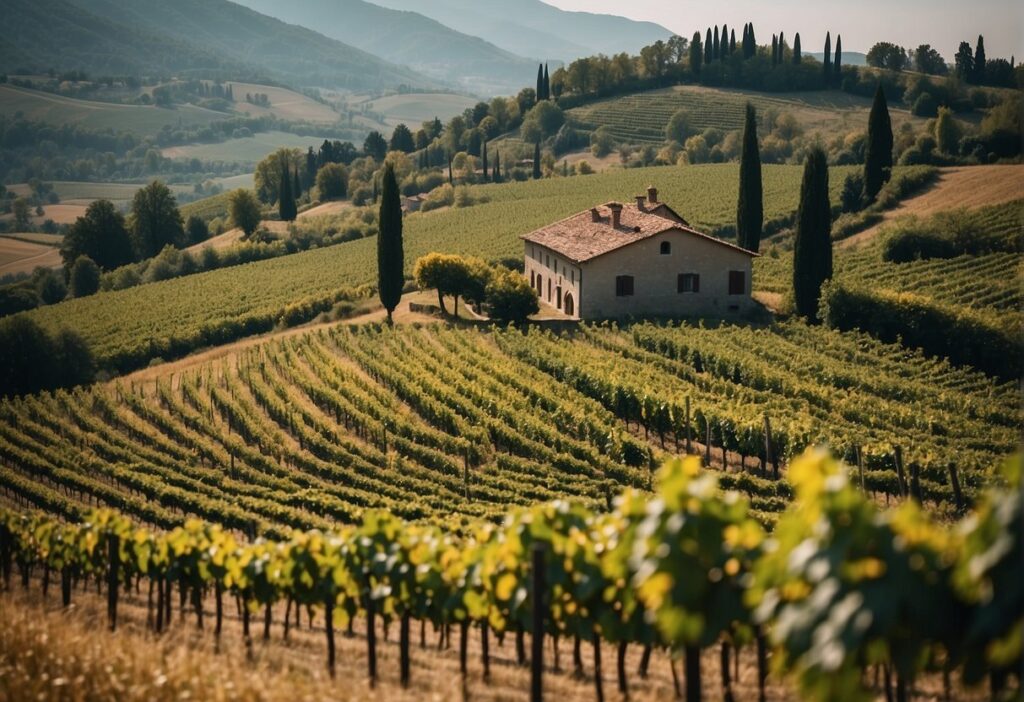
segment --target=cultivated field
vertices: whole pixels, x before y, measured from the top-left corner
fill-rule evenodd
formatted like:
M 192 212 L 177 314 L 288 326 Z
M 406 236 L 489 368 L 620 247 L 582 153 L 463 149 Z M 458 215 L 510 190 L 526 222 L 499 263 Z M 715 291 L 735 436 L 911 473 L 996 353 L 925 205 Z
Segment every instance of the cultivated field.
M 871 100 L 834 91 L 770 94 L 732 89 L 707 88 L 698 86 L 676 86 L 669 88 L 610 98 L 569 110 L 568 115 L 588 130 L 606 125 L 618 141 L 631 144 L 665 142 L 665 128 L 673 114 L 682 108 L 690 113 L 690 128 L 697 132 L 712 127 L 726 131 L 742 129 L 745 104 L 750 101 L 762 116 L 769 114 L 791 113 L 806 132 L 821 133 L 827 137 L 862 129 L 866 123 L 871 104 Z M 895 130 L 903 122 L 910 120 L 923 124 L 923 120 L 911 116 L 908 112 L 890 108 Z
M 99 295 L 44 308 L 28 313 L 49 328 L 68 326 L 83 333 L 101 362 L 145 356 L 151 340 L 161 350 L 169 334 L 192 338 L 197 329 L 218 326 L 236 316 L 281 314 L 282 309 L 301 300 L 326 299 L 330 290 L 373 283 L 376 267 L 376 240 L 371 238 L 194 276 Z M 447 251 L 491 259 L 522 256 L 522 245 L 518 236 L 557 219 L 612 199 L 624 200 L 654 184 L 660 188 L 659 198 L 675 207 L 694 226 L 711 229 L 734 221 L 736 205 L 736 164 L 620 170 L 583 177 L 473 187 L 472 193 L 489 201 L 474 206 L 412 215 L 405 220 L 405 256 L 409 273 L 416 258 L 431 251 Z M 792 213 L 797 206 L 802 168 L 793 166 L 765 166 L 765 215 L 769 218 Z M 833 198 L 837 198 L 846 169 L 837 168 L 832 179 Z M 226 207 L 226 195 L 203 201 L 203 207 Z M 180 340 L 171 346 L 181 350 Z M 184 213 L 195 213 L 186 205 Z
M 451 117 L 462 113 L 465 109 L 473 107 L 477 101 L 472 98 L 456 94 L 436 93 L 406 93 L 349 103 L 349 108 L 357 111 L 363 107 L 374 112 L 383 113 L 389 126 L 404 122 L 414 133 L 421 123 L 436 117 L 444 122 Z
M 238 112 L 254 116 L 271 115 L 283 120 L 334 123 L 338 121 L 339 115 L 328 105 L 321 103 L 302 94 L 286 88 L 272 86 L 231 81 L 232 91 L 234 99 L 233 109 Z M 270 102 L 270 107 L 262 107 L 246 102 L 246 93 L 267 95 Z
M 58 249 L 53 245 L 31 242 L 10 236 L 0 236 L 0 276 L 9 274 L 28 273 L 37 267 L 54 268 L 63 264 Z
M 148 184 L 147 182 L 128 183 L 112 182 L 54 181 L 49 183 L 59 198 L 59 205 L 44 205 L 44 209 L 56 215 L 62 213 L 58 206 L 68 206 L 83 207 L 98 199 L 106 199 L 121 207 L 127 206 L 138 190 Z M 31 191 L 27 183 L 7 185 L 8 190 L 19 196 L 29 196 Z M 169 184 L 168 187 L 176 196 L 193 192 L 193 186 L 178 184 Z M 69 209 L 63 213 L 64 220 L 77 210 Z M 247 176 L 238 176 L 239 181 L 244 183 Z M 235 182 L 230 179 L 219 179 L 214 182 L 222 181 Z M 41 219 L 53 218 L 49 213 Z
M 181 105 L 171 109 L 152 106 L 114 104 L 75 99 L 4 84 L 0 86 L 0 113 L 10 116 L 20 112 L 28 119 L 41 121 L 59 125 L 76 125 L 96 129 L 109 129 L 129 131 L 142 135 L 154 135 L 166 126 L 196 126 L 226 119 L 228 115 L 215 111 L 188 105 Z
M 164 156 L 170 158 L 197 158 L 204 161 L 220 161 L 244 164 L 255 164 L 271 152 L 281 147 L 298 148 L 304 151 L 311 146 L 315 149 L 324 141 L 324 137 L 308 136 L 300 136 L 284 132 L 272 131 L 257 133 L 249 137 L 227 139 L 223 142 L 208 144 L 192 144 L 180 146 L 168 147 L 161 151 Z

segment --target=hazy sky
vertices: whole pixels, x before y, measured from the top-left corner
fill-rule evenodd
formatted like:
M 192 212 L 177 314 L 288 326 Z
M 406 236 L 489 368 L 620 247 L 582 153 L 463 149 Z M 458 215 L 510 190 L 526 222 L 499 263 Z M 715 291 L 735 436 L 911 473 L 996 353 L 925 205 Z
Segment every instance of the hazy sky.
M 961 40 L 969 40 L 973 46 L 979 34 L 984 34 L 987 57 L 1024 58 L 1024 0 L 845 0 L 841 2 L 825 0 L 731 0 L 722 3 L 691 0 L 544 0 L 563 9 L 607 13 L 656 22 L 679 34 L 690 37 L 696 29 L 725 23 L 739 31 L 745 22 L 753 20 L 759 44 L 769 42 L 773 33 L 783 30 L 789 40 L 799 30 L 804 51 L 821 51 L 826 30 L 842 34 L 844 50 L 866 52 L 875 41 L 889 41 L 910 48 L 929 42 L 950 63 Z

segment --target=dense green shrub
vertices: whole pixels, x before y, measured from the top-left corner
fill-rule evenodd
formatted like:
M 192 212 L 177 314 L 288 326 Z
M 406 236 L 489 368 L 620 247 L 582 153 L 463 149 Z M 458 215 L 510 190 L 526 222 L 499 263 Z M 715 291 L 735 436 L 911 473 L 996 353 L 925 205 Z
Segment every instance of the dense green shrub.
M 7 397 L 72 386 L 92 381 L 94 371 L 93 357 L 88 347 L 81 337 L 72 331 L 62 330 L 53 335 L 48 333 L 34 321 L 22 315 L 0 321 L 0 397 Z
M 861 290 L 831 281 L 822 288 L 818 317 L 828 326 L 843 331 L 858 329 L 889 343 L 901 342 L 907 346 L 919 348 L 928 355 L 948 358 L 954 364 L 971 366 L 1008 381 L 1020 380 L 1022 370 L 1019 337 L 973 310 L 947 307 L 912 294 Z

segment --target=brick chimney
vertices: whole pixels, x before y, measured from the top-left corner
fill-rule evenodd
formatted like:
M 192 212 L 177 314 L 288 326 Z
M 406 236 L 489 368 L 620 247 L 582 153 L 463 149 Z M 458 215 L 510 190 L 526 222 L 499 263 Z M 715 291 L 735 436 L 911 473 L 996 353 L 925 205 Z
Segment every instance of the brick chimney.
M 601 221 L 601 216 L 598 209 L 595 207 L 590 210 L 592 221 L 596 223 Z
M 658 202 L 657 198 L 658 192 L 656 188 L 650 185 L 647 190 L 647 200 L 653 205 Z
M 623 206 L 619 203 L 613 202 L 608 204 L 608 207 L 611 212 L 611 224 L 612 228 L 617 229 L 620 227 L 621 219 L 621 214 Z
M 637 208 L 641 212 L 645 211 L 645 196 L 640 195 L 635 196 Z

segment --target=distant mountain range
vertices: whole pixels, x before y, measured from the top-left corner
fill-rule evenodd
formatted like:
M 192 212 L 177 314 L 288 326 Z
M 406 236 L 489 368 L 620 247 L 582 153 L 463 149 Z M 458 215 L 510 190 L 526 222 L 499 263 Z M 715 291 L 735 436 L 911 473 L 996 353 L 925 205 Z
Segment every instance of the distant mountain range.
M 395 9 L 410 10 L 424 14 L 460 32 L 479 37 L 520 56 L 535 56 L 542 59 L 568 62 L 576 58 L 602 53 L 609 55 L 625 51 L 636 55 L 642 47 L 673 35 L 671 31 L 655 23 L 636 21 L 612 15 L 565 11 L 536 0 L 400 0 L 378 0 L 378 4 Z
M 480 38 L 454 30 L 418 12 L 394 10 L 360 0 L 291 0 L 283 3 L 278 0 L 237 0 L 240 4 L 283 21 L 314 29 L 327 36 L 372 53 L 388 61 L 406 66 L 435 79 L 451 83 L 463 90 L 485 95 L 513 93 L 534 82 L 538 59 L 520 57 Z
M 0 72 L 82 69 L 94 75 L 157 75 L 219 72 L 236 79 L 264 78 L 302 86 L 318 85 L 354 89 L 380 89 L 404 86 L 433 89 L 443 87 L 441 82 L 305 28 L 287 24 L 226 0 L 4 0 L 4 30 L 0 38 Z
M 419 89 L 458 90 L 483 96 L 513 93 L 534 83 L 538 61 L 559 64 L 599 53 L 638 52 L 644 46 L 672 34 L 657 24 L 608 15 L 565 11 L 535 0 L 284 0 L 156 0 L 3 0 L 4 31 L 0 34 L 0 73 L 82 70 L 92 75 L 197 76 L 357 90 Z

